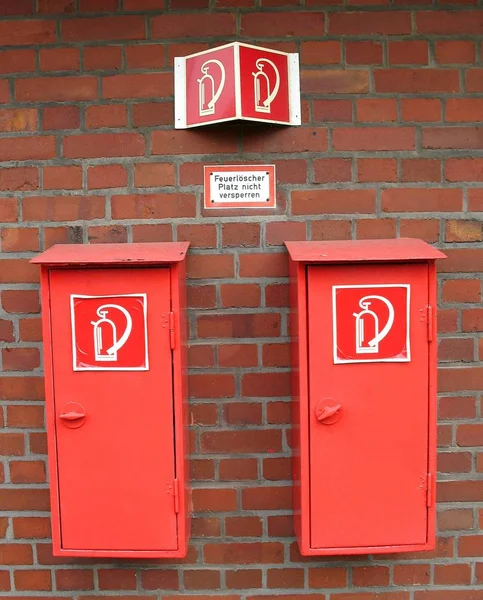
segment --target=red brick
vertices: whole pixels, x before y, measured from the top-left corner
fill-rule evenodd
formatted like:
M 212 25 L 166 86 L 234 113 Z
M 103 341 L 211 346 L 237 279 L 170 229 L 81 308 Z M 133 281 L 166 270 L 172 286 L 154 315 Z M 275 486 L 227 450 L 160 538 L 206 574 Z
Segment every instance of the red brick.
M 268 480 L 273 481 L 288 481 L 292 479 L 292 466 L 291 459 L 286 457 L 281 458 L 268 458 L 263 460 L 263 477 Z M 273 404 L 289 404 L 287 403 L 270 403 Z
M 260 225 L 257 223 L 244 223 L 239 222 L 235 223 L 222 223 L 222 243 L 224 247 L 240 246 L 245 247 L 254 247 L 260 245 Z
M 433 243 L 439 240 L 440 225 L 439 220 L 435 219 L 432 220 L 428 219 L 410 219 L 406 220 L 400 219 L 400 236 L 402 237 L 419 238 L 424 240 L 429 243 Z
M 88 189 L 118 188 L 127 186 L 128 180 L 128 175 L 123 165 L 103 165 L 88 167 L 87 171 L 88 185 Z
M 35 69 L 36 54 L 34 50 L 26 49 L 16 49 L 14 50 L 4 50 L 0 52 L 0 74 L 23 73 L 28 73 L 34 71 Z
M 312 567 L 309 571 L 309 584 L 311 588 L 319 589 L 324 588 L 336 588 L 345 587 L 347 584 L 347 569 L 339 567 Z
M 0 169 L 0 190 L 15 191 L 34 191 L 38 189 L 39 183 L 39 177 L 38 168 L 34 167 L 16 167 L 18 168 L 9 167 L 9 169 Z M 0 198 L 0 213 L 3 222 L 11 222 L 16 220 L 16 216 L 14 217 L 14 210 L 16 214 L 17 200 L 10 198 Z
M 38 348 L 3 348 L 2 353 L 3 369 L 6 371 L 30 371 L 40 367 L 40 356 Z
M 218 358 L 220 367 L 248 367 L 257 366 L 258 362 L 258 350 L 256 345 L 250 344 L 224 344 L 219 346 L 218 351 Z
M 382 211 L 387 212 L 456 212 L 462 210 L 462 195 L 461 190 L 455 189 L 447 189 L 411 188 L 394 188 L 382 190 Z
M 51 537 L 50 519 L 47 517 L 14 517 L 12 520 L 14 536 L 16 539 L 23 538 L 32 538 L 34 539 L 47 538 Z
M 33 160 L 44 160 L 56 157 L 55 138 L 52 136 L 30 136 L 15 138 L 15 143 L 9 138 L 0 139 L 0 161 Z
M 160 155 L 208 153 L 214 152 L 219 153 L 231 153 L 237 151 L 237 137 L 229 130 L 223 130 L 214 132 L 209 135 L 204 131 L 186 131 L 158 130 L 152 132 L 151 138 L 152 152 L 155 155 Z
M 193 509 L 195 512 L 206 511 L 212 511 L 216 512 L 221 511 L 233 511 L 237 509 L 237 491 L 233 489 L 204 489 L 196 488 L 192 490 L 193 504 Z
M 259 307 L 261 295 L 259 285 L 255 284 L 222 284 L 220 289 L 222 305 L 224 307 L 230 308 L 243 307 Z
M 175 185 L 175 171 L 173 163 L 151 163 L 148 164 L 140 163 L 134 165 L 135 187 L 158 187 L 171 186 Z
M 306 224 L 302 222 L 291 222 L 287 221 L 277 222 L 272 221 L 266 224 L 266 241 L 267 245 L 272 246 L 276 245 L 280 246 L 286 241 L 297 241 L 306 239 Z
M 481 117 L 481 113 L 483 109 L 483 99 L 475 98 L 448 98 L 446 105 L 446 121 L 451 122 L 479 122 Z
M 7 423 L 8 427 L 34 429 L 43 428 L 44 424 L 44 410 L 42 406 L 18 405 L 11 405 L 7 407 Z
M 34 4 L 33 0 L 19 0 L 13 4 L 8 0 L 0 0 L 0 16 L 7 16 L 28 15 L 33 14 L 34 10 Z
M 349 100 L 322 100 L 314 99 L 313 104 L 314 122 L 352 122 L 352 102 Z
M 240 453 L 255 453 L 278 452 L 282 451 L 282 439 L 280 430 L 266 430 L 246 429 L 240 431 L 234 430 L 225 431 L 221 430 L 200 433 L 201 452 L 217 453 L 221 452 Z
M 1 234 L 2 252 L 14 252 L 35 251 L 39 251 L 39 237 L 38 230 L 33 228 L 17 228 L 15 229 L 5 229 L 1 230 Z
M 190 397 L 195 398 L 215 398 L 232 397 L 235 393 L 235 383 L 233 375 L 229 374 L 194 374 L 189 376 Z
M 369 73 L 365 70 L 336 70 L 328 69 L 314 70 L 301 70 L 301 87 L 302 93 L 335 94 L 344 94 L 365 93 L 369 91 Z
M 475 43 L 471 41 L 447 40 L 435 41 L 435 57 L 437 62 L 441 64 L 472 64 L 475 60 Z
M 122 225 L 110 225 L 106 226 L 89 227 L 87 234 L 89 243 L 127 243 L 127 231 Z
M 226 517 L 225 521 L 226 535 L 230 537 L 261 537 L 263 533 L 263 527 L 262 518 L 254 516 L 252 517 Z
M 0 102 L 5 103 L 9 103 L 10 101 L 10 92 L 9 85 L 7 80 L 0 80 Z
M 156 69 L 164 67 L 165 63 L 165 46 L 158 44 L 144 44 L 142 45 L 134 45 L 126 47 L 126 53 L 127 65 L 129 69 Z
M 57 76 L 55 77 L 47 77 L 27 79 L 17 79 L 15 83 L 15 97 L 17 101 L 39 102 L 54 102 L 75 101 L 92 100 L 97 98 L 97 80 L 95 77 L 83 76 Z
M 147 127 L 152 126 L 167 125 L 172 122 L 173 106 L 171 102 L 148 102 L 150 103 L 135 104 L 133 107 L 133 123 L 135 127 Z
M 315 65 L 338 64 L 341 62 L 341 41 L 330 40 L 332 41 L 311 41 L 303 42 L 301 46 L 301 65 Z
M 146 590 L 154 590 L 158 589 L 169 590 L 177 590 L 179 585 L 179 575 L 177 570 L 161 569 L 150 569 L 141 571 L 141 578 L 142 588 Z
M 374 72 L 375 88 L 376 93 L 422 93 L 445 92 L 453 93 L 460 91 L 459 74 L 457 70 L 441 69 L 381 69 Z
M 25 448 L 24 439 L 24 435 L 17 433 L 0 433 L 0 456 L 23 456 Z
M 443 282 L 442 293 L 443 302 L 481 302 L 481 281 L 478 279 L 451 279 Z
M 426 122 L 435 122 L 441 120 L 441 101 L 438 99 L 414 98 L 409 99 L 401 98 L 401 112 L 403 121 Z
M 108 99 L 119 98 L 149 98 L 168 97 L 172 95 L 172 75 L 169 73 L 148 73 L 146 74 L 116 75 L 103 78 L 103 97 Z
M 225 405 L 223 414 L 225 423 L 229 425 L 262 425 L 262 406 L 258 403 L 236 402 L 234 403 L 229 403 Z
M 191 217 L 196 215 L 196 206 L 195 197 L 190 194 L 149 194 L 151 195 L 119 196 L 112 197 L 112 214 L 114 219 L 157 219 L 170 218 Z
M 354 64 L 359 65 L 363 64 L 367 65 L 382 64 L 383 60 L 383 52 L 382 45 L 380 42 L 359 40 L 357 41 L 345 41 L 346 59 L 347 64 Z
M 356 239 L 387 239 L 396 237 L 396 221 L 392 219 L 361 219 L 356 221 Z
M 357 178 L 359 182 L 375 182 L 382 181 L 393 182 L 397 181 L 397 163 L 396 159 L 388 158 L 362 158 L 357 160 Z
M 93 158 L 114 157 L 137 156 L 143 156 L 145 152 L 145 140 L 140 134 L 134 133 L 105 133 L 101 134 L 84 134 L 65 138 L 64 143 L 63 154 L 65 158 Z
M 483 92 L 483 69 L 471 69 L 466 71 L 466 86 L 467 92 Z
M 79 590 L 94 590 L 93 569 L 60 569 L 55 571 L 56 588 L 60 591 Z
M 13 324 L 12 322 L 4 319 L 0 319 L 0 341 L 5 342 L 14 342 Z
M 127 107 L 124 105 L 95 105 L 86 107 L 86 125 L 88 129 L 94 129 L 111 127 L 115 128 L 127 126 Z
M 273 14 L 267 13 L 250 13 L 242 15 L 241 28 L 241 36 L 260 37 L 299 36 L 314 36 L 321 37 L 324 32 L 324 13 L 320 12 L 307 12 L 277 12 L 276 19 L 273 18 Z
M 42 341 L 41 323 L 40 319 L 34 318 L 35 319 L 28 318 L 30 319 L 22 319 L 19 321 L 19 325 L 20 341 Z M 0 338 L 2 337 L 0 333 Z M 0 329 L 1 332 L 1 326 Z
M 375 191 L 367 189 L 327 190 L 321 190 L 317 189 L 312 191 L 292 191 L 292 215 L 319 214 L 327 214 L 372 213 L 375 208 Z
M 82 166 L 56 166 L 54 167 L 43 167 L 43 189 L 48 190 L 78 190 L 82 189 Z
M 79 8 L 79 12 L 84 13 L 89 13 L 93 12 L 97 13 L 102 12 L 114 12 L 118 10 L 119 4 L 119 0 L 80 0 Z
M 99 583 L 99 590 L 135 590 L 137 586 L 136 578 L 136 571 L 132 569 L 99 569 L 98 573 Z
M 366 34 L 371 35 L 379 34 L 388 35 L 394 35 L 407 34 L 411 33 L 411 16 L 409 12 L 347 12 L 331 13 L 329 20 L 329 35 L 362 35 Z
M 226 577 L 226 585 L 228 589 L 243 589 L 262 588 L 262 571 L 254 569 L 237 569 L 232 571 L 229 570 L 225 571 Z
M 415 147 L 415 132 L 413 127 L 401 127 L 397 128 L 385 127 L 359 127 L 357 128 L 339 128 L 334 130 L 333 135 L 333 144 L 335 150 L 363 150 L 370 151 L 381 150 L 385 151 L 396 150 L 413 150 Z
M 103 46 L 100 52 L 99 46 L 94 46 L 92 47 L 86 46 L 83 51 L 84 57 L 84 69 L 88 71 L 107 70 L 117 70 L 121 68 L 122 60 L 122 50 L 121 46 Z
M 445 231 L 445 241 L 450 242 L 474 242 L 481 241 L 483 237 L 482 223 L 476 220 L 472 221 L 468 220 L 450 220 L 446 222 Z
M 453 392 L 463 390 L 471 391 L 477 389 L 481 384 L 483 380 L 483 370 L 477 367 L 458 367 L 456 368 L 451 368 L 449 367 L 439 370 L 438 383 L 439 391 L 444 392 Z
M 304 588 L 304 577 L 305 579 L 304 569 L 300 568 L 285 568 L 281 569 L 268 569 L 267 574 L 267 588 Z
M 39 279 L 39 271 L 37 266 L 30 264 L 28 259 L 0 259 L 0 283 L 37 283 Z
M 38 0 L 38 12 L 41 14 L 69 14 L 75 12 L 75 3 L 71 0 Z
M 288 273 L 286 257 L 283 253 L 266 253 L 264 254 L 254 253 L 252 254 L 244 254 L 239 256 L 240 266 L 240 277 L 286 277 Z
M 461 473 L 469 473 L 472 468 L 472 458 L 470 453 L 459 452 L 457 453 L 449 453 L 451 452 L 443 453 L 442 452 L 438 454 L 437 461 L 437 469 L 439 473 L 448 473 L 452 474 Z
M 430 566 L 426 564 L 421 565 L 415 564 L 409 565 L 394 565 L 394 583 L 397 585 L 420 585 L 429 584 L 430 580 Z
M 249 314 L 238 314 L 202 315 L 198 317 L 198 326 L 197 324 L 198 337 L 205 338 L 236 338 L 259 337 L 276 337 L 280 335 L 280 315 L 273 313 L 259 313 Z
M 352 181 L 352 162 L 350 159 L 336 158 L 330 158 L 328 159 L 317 159 L 313 161 L 314 173 L 314 183 L 322 183 L 346 181 Z
M 427 41 L 419 40 L 413 41 L 390 41 L 388 45 L 389 64 L 399 64 L 403 65 L 416 64 L 427 65 L 429 56 L 428 51 L 428 45 Z
M 351 239 L 351 222 L 347 220 L 321 220 L 319 221 L 311 221 L 311 240 L 326 240 L 347 239 Z
M 242 506 L 243 510 L 290 510 L 292 506 L 292 486 L 282 487 L 281 486 L 273 487 L 263 486 L 265 487 L 249 488 L 242 490 Z
M 438 11 L 436 17 L 433 12 L 429 12 L 421 11 L 416 14 L 416 24 L 418 33 L 435 34 L 440 35 L 477 34 L 481 34 L 483 30 L 483 14 L 477 10 L 473 11 Z
M 20 570 L 14 572 L 14 579 L 16 590 L 21 591 L 48 591 L 52 589 L 51 572 L 48 570 Z
M 246 481 L 258 479 L 258 469 L 257 460 L 249 458 L 243 459 L 236 458 L 238 459 L 221 459 L 219 462 L 219 477 L 221 481 Z
M 358 99 L 356 102 L 356 112 L 358 121 L 367 122 L 380 122 L 397 121 L 397 101 L 394 99 Z
M 14 483 L 20 483 L 24 484 L 29 483 L 45 483 L 46 479 L 46 464 L 42 461 L 12 461 L 10 464 L 10 469 L 11 481 Z
M 44 118 L 43 127 L 44 130 L 54 130 L 77 129 L 80 127 L 80 119 L 79 108 L 74 106 L 57 106 L 53 107 L 47 107 L 43 109 Z
M 442 127 L 440 128 L 427 128 L 423 129 L 423 137 L 422 144 L 423 148 L 434 149 L 477 149 L 481 147 L 481 141 L 483 138 L 483 128 L 479 127 Z
M 35 109 L 0 109 L 0 133 L 20 132 L 31 131 L 36 131 L 38 122 L 38 111 Z
M 213 460 L 190 460 L 190 478 L 194 481 L 213 480 L 215 476 L 215 468 Z
M 442 531 L 455 530 L 465 530 L 472 529 L 474 525 L 473 511 L 470 509 L 450 509 L 446 510 L 442 510 L 437 512 L 437 518 L 438 530 Z
M 178 38 L 205 37 L 209 31 L 209 37 L 216 36 L 229 36 L 235 34 L 235 15 L 226 13 L 198 13 L 195 18 L 188 18 L 184 15 L 180 14 L 165 14 L 153 17 L 151 21 L 152 25 L 152 38 L 157 39 Z
M 304 152 L 309 151 L 322 152 L 327 150 L 327 130 L 324 128 L 287 128 L 275 130 L 269 135 L 264 132 L 247 130 L 244 135 L 243 146 L 245 152 Z
M 55 43 L 56 39 L 56 35 L 55 22 L 46 20 L 27 20 L 7 21 L 5 20 L 0 22 L 0 38 L 3 46 L 10 46 L 46 44 Z
M 234 259 L 233 255 L 192 255 L 188 255 L 187 262 L 188 278 L 193 279 L 220 278 L 234 277 Z
M 246 373 L 242 379 L 242 392 L 245 397 L 261 397 L 290 396 L 290 373 L 286 372 L 278 372 L 276 373 Z
M 278 542 L 254 542 L 252 543 L 207 543 L 204 547 L 204 559 L 206 564 L 259 564 L 282 563 L 284 560 L 284 547 L 282 543 Z
M 80 58 L 78 48 L 68 48 L 63 48 L 41 49 L 39 53 L 40 65 L 41 71 L 60 71 L 79 70 Z
M 220 589 L 220 572 L 216 570 L 201 569 L 199 570 L 185 570 L 183 574 L 184 582 L 184 587 L 189 590 L 216 590 Z
M 216 298 L 216 288 L 212 285 L 201 285 L 199 286 L 189 286 L 187 291 L 188 305 L 191 308 L 215 308 L 217 303 Z
M 66 195 L 64 196 L 40 197 L 29 197 L 23 199 L 23 216 L 25 220 L 38 221 L 42 221 L 46 220 L 51 221 L 87 220 L 99 218 L 103 218 L 105 213 L 105 198 L 97 196 L 90 196 L 86 197 L 78 196 Z
M 64 20 L 61 24 L 61 37 L 63 42 L 76 42 L 95 41 L 145 39 L 146 35 L 145 27 L 146 27 L 144 16 L 107 16 L 103 17 L 84 19 L 80 18 Z
M 352 567 L 352 581 L 354 586 L 359 587 L 372 587 L 385 586 L 389 585 L 389 571 L 388 567 L 382 566 L 362 566 L 358 567 Z
M 0 564 L 5 566 L 16 565 L 29 565 L 33 564 L 32 550 L 32 546 L 28 544 L 19 544 L 15 543 L 5 544 L 2 544 L 2 551 L 0 554 Z
M 177 225 L 177 237 L 178 241 L 189 241 L 192 248 L 214 248 L 217 244 L 217 237 L 216 226 L 212 224 L 198 224 L 194 225 Z
M 444 565 L 435 565 L 434 570 L 434 583 L 437 585 L 469 585 L 471 581 L 471 566 L 468 564 L 446 564 Z

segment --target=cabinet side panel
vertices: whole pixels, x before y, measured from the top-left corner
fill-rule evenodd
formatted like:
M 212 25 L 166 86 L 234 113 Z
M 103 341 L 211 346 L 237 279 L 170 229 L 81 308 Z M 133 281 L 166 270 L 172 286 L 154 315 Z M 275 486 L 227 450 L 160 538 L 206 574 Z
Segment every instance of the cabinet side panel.
M 429 304 L 432 308 L 431 314 L 432 314 L 431 334 L 432 340 L 429 345 L 429 425 L 428 442 L 429 446 L 428 459 L 428 472 L 432 477 L 432 486 L 428 493 L 428 528 L 427 543 L 430 548 L 434 548 L 436 543 L 436 490 L 437 462 L 437 386 L 438 354 L 437 350 L 438 346 L 437 309 L 437 279 L 435 262 L 431 262 L 428 266 L 428 292 Z

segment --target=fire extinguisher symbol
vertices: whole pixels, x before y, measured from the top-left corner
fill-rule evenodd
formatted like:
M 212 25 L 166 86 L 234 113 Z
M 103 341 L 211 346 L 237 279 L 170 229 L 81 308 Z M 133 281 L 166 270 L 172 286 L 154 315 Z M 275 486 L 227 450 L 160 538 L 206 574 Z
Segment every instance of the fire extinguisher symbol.
M 97 315 L 101 318 L 97 321 L 90 321 L 93 328 L 93 337 L 95 353 L 95 360 L 103 362 L 118 361 L 118 352 L 125 344 L 129 339 L 132 329 L 132 318 L 129 312 L 122 306 L 115 304 L 104 304 L 97 309 Z M 126 325 L 123 333 L 119 337 L 117 326 L 112 320 L 108 318 L 109 311 L 117 310 L 123 313 L 126 320 Z
M 257 71 L 252 73 L 254 80 L 255 111 L 269 114 L 271 111 L 271 105 L 278 93 L 280 86 L 280 75 L 277 67 L 272 61 L 266 58 L 259 58 L 256 62 Z M 275 75 L 275 81 L 273 87 L 272 86 L 270 78 L 264 70 L 266 64 L 271 66 Z
M 356 354 L 377 354 L 379 351 L 379 344 L 389 333 L 394 323 L 395 312 L 392 304 L 387 298 L 377 295 L 364 296 L 359 302 L 359 306 L 363 309 L 358 313 L 353 313 L 355 320 Z M 389 313 L 385 325 L 381 328 L 379 315 L 370 308 L 374 301 L 379 301 L 385 304 Z
M 205 61 L 201 67 L 202 77 L 196 81 L 198 81 L 199 89 L 199 115 L 202 116 L 211 115 L 215 114 L 216 108 L 216 104 L 222 93 L 224 88 L 226 76 L 224 64 L 216 59 L 211 59 L 206 61 Z M 220 71 L 220 81 L 215 91 L 215 79 L 210 72 L 210 65 L 216 64 Z

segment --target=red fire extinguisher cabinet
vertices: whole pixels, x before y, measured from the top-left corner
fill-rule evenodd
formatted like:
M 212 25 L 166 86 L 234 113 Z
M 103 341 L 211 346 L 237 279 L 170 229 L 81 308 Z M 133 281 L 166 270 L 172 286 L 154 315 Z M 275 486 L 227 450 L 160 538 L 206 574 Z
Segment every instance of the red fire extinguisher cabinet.
M 314 242 L 286 242 L 290 258 L 291 298 L 291 343 L 293 382 L 293 457 L 295 529 L 301 553 L 305 555 L 341 555 L 430 550 L 435 544 L 436 403 L 436 369 L 437 365 L 435 260 L 445 256 L 420 239 Z
M 188 243 L 153 243 L 147 244 L 57 245 L 31 260 L 41 266 L 41 288 L 52 523 L 53 551 L 56 556 L 159 558 L 186 556 L 189 533 L 186 388 L 185 261 Z

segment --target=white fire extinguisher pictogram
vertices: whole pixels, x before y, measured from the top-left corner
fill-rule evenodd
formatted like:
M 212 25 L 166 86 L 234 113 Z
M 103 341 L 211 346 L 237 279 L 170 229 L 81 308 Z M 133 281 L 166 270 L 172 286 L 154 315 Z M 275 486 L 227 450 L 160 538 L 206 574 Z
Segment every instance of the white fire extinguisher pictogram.
M 271 113 L 271 105 L 278 93 L 280 85 L 280 74 L 275 64 L 270 60 L 266 58 L 259 58 L 256 62 L 257 71 L 253 73 L 254 81 L 255 111 L 263 113 Z M 275 83 L 272 89 L 269 76 L 267 74 L 264 70 L 265 63 L 271 65 L 275 74 Z
M 132 330 L 132 318 L 130 314 L 124 307 L 114 304 L 106 304 L 99 307 L 96 312 L 100 319 L 97 321 L 90 321 L 93 328 L 95 355 L 95 361 L 118 361 L 118 352 L 128 340 Z M 122 312 L 126 319 L 126 326 L 122 335 L 118 337 L 117 327 L 115 323 L 107 317 L 110 309 L 116 309 Z
M 356 354 L 377 354 L 379 351 L 379 344 L 388 334 L 393 326 L 395 313 L 392 303 L 386 298 L 376 295 L 363 297 L 358 303 L 363 310 L 359 313 L 352 313 L 355 318 L 356 350 Z M 389 313 L 387 321 L 384 327 L 380 330 L 380 320 L 378 314 L 369 308 L 374 300 L 382 301 L 387 306 Z
M 197 80 L 199 85 L 199 115 L 202 116 L 215 114 L 216 108 L 216 104 L 224 88 L 226 75 L 223 63 L 216 59 L 211 59 L 204 62 L 200 69 L 204 76 Z M 215 92 L 215 79 L 209 72 L 210 64 L 215 64 L 219 67 L 221 74 L 221 78 L 218 87 Z

